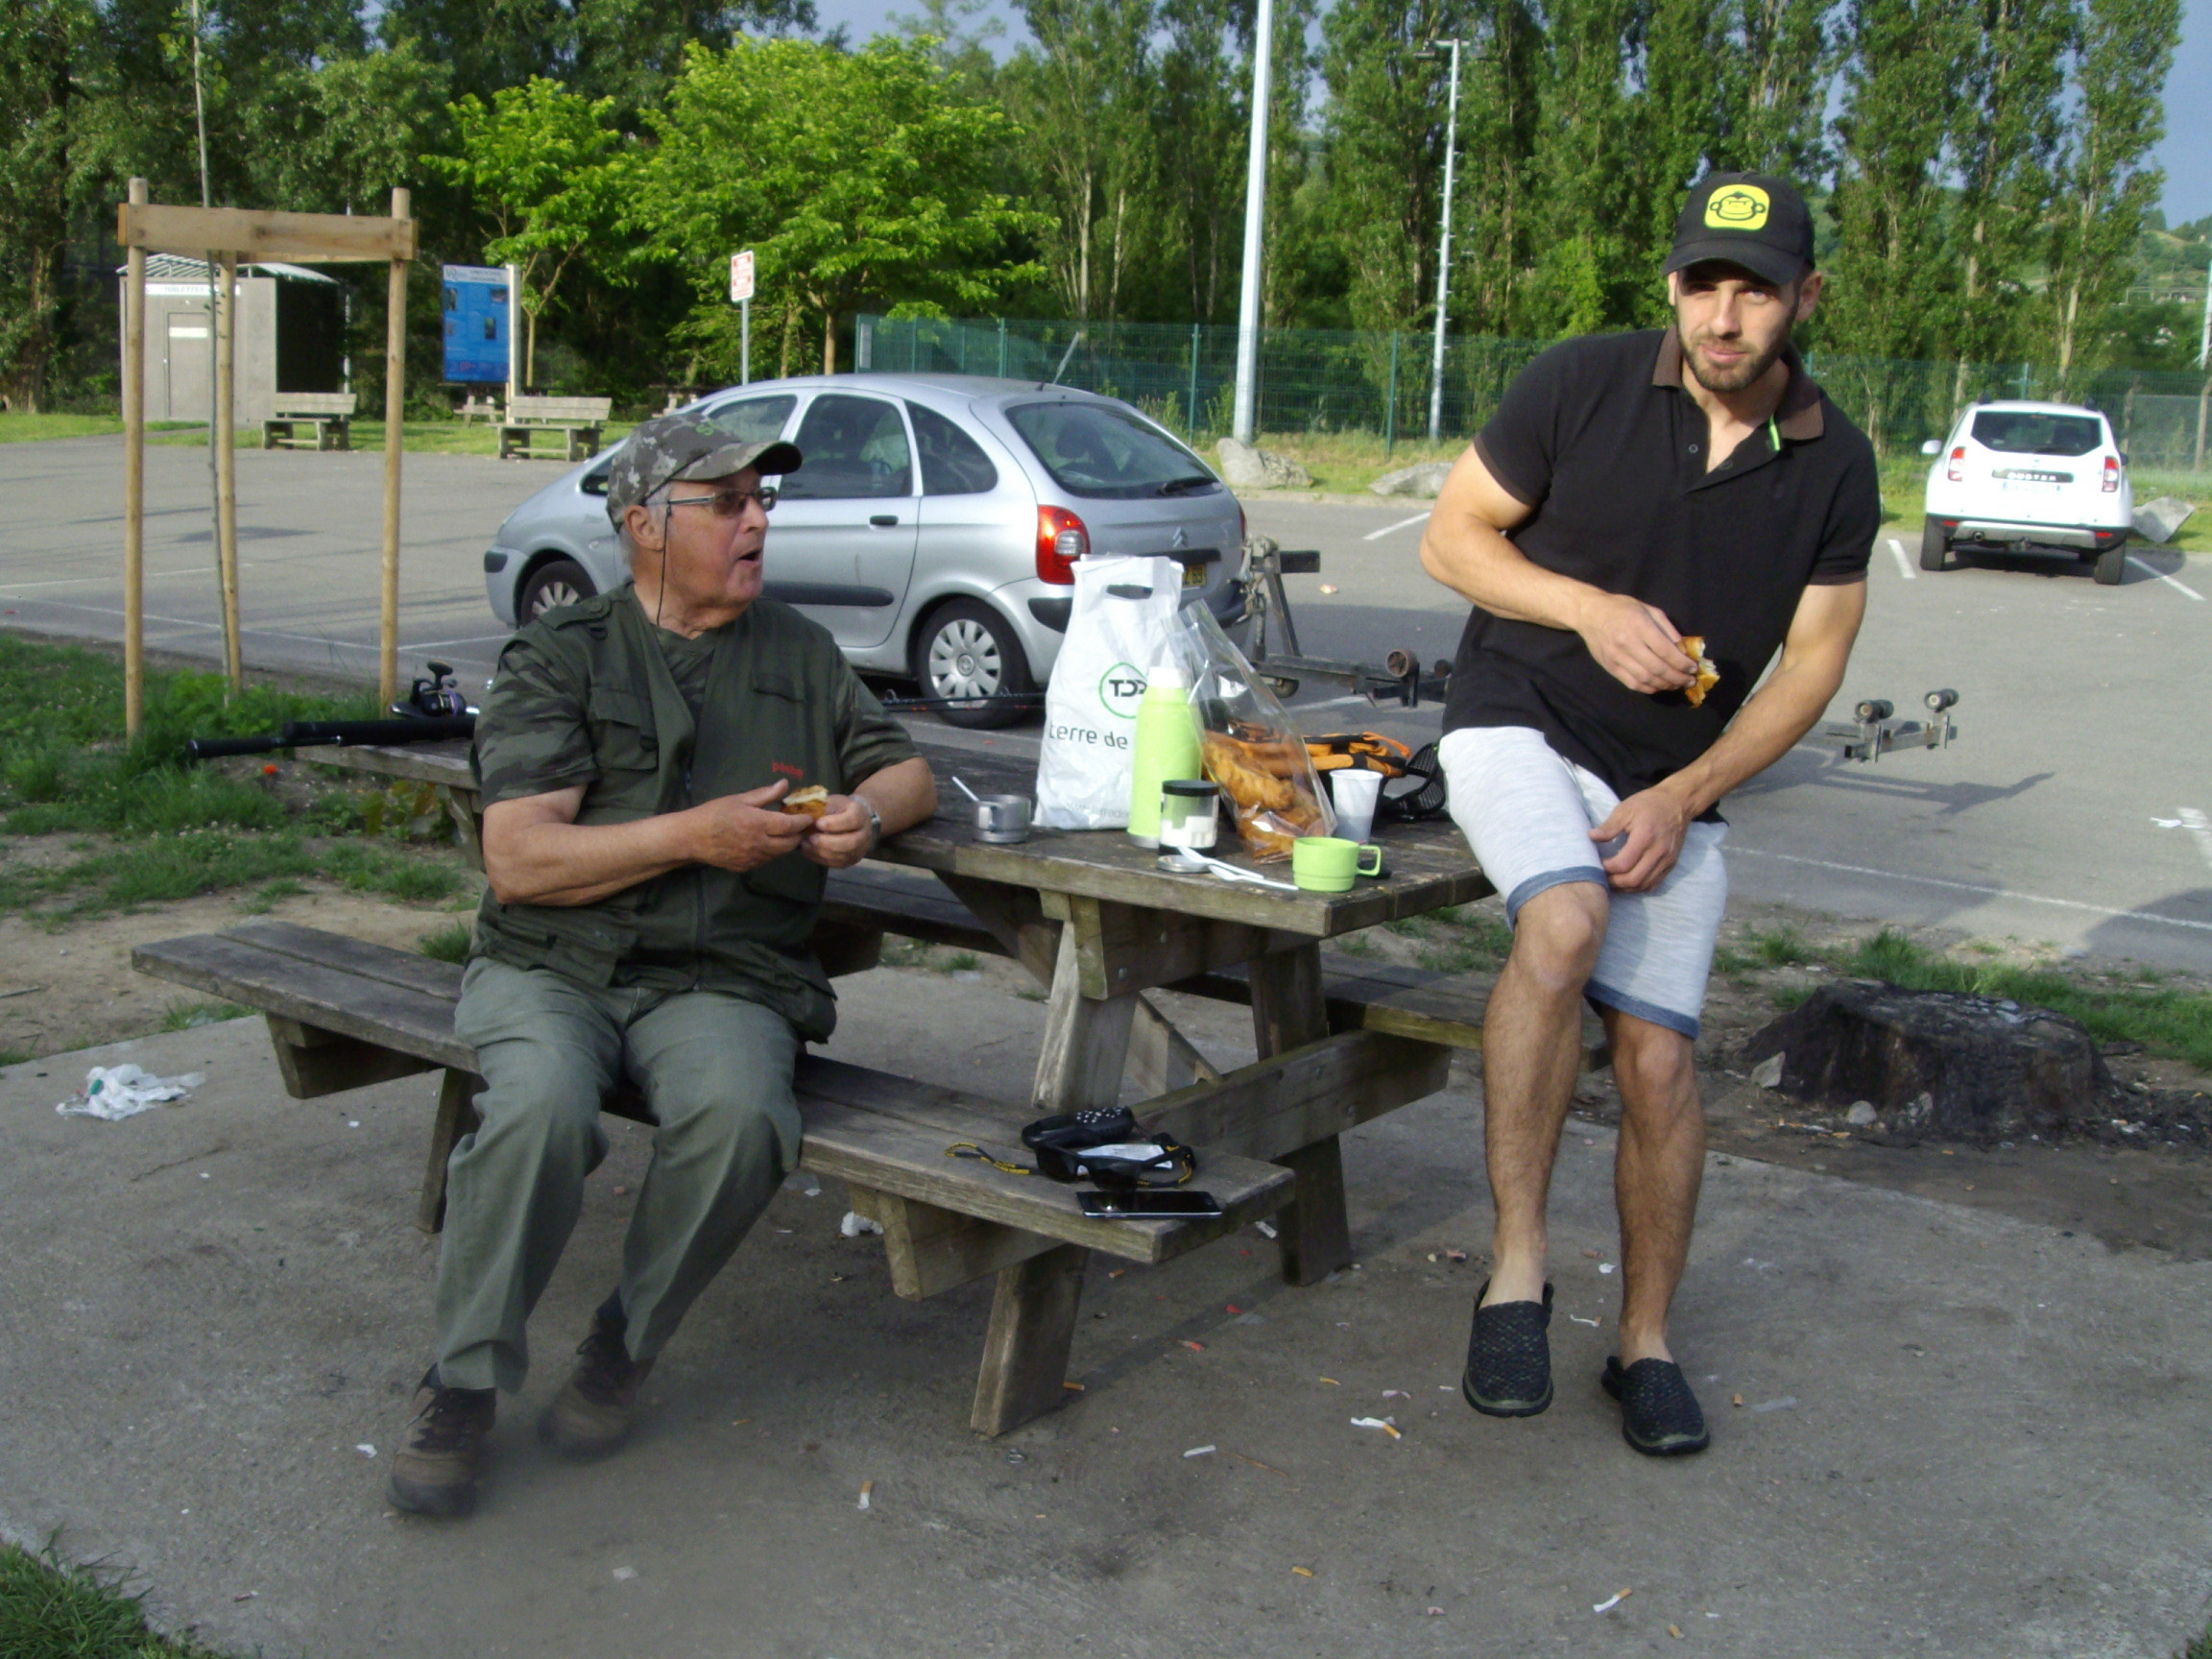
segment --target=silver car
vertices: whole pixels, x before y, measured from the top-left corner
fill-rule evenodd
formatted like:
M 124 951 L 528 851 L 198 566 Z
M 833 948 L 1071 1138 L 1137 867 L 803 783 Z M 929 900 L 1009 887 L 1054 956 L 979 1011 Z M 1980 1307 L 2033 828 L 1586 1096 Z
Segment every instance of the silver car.
M 947 722 L 974 728 L 1010 724 L 1036 707 L 1070 619 L 1074 560 L 1088 554 L 1170 555 L 1182 565 L 1187 603 L 1205 603 L 1227 629 L 1244 620 L 1243 514 L 1232 493 L 1190 449 L 1127 403 L 1077 390 L 978 376 L 867 373 L 780 379 L 719 392 L 690 406 L 743 440 L 788 438 L 805 455 L 805 469 L 782 479 L 766 545 L 766 591 L 827 626 L 856 669 L 913 680 Z M 492 609 L 510 626 L 614 586 L 628 573 L 604 508 L 611 453 L 571 469 L 511 514 L 483 561 Z

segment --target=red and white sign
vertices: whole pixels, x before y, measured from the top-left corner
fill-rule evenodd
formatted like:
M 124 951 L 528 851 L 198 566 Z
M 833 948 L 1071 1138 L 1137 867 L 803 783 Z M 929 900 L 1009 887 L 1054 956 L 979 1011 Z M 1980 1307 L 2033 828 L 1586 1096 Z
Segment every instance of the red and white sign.
M 755 289 L 754 252 L 748 250 L 731 255 L 731 275 L 730 298 L 733 303 L 750 301 L 754 297 Z

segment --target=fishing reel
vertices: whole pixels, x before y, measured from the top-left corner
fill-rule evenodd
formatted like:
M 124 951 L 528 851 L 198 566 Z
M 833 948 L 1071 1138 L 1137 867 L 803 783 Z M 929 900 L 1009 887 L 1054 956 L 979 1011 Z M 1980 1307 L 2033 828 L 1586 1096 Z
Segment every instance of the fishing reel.
M 473 715 L 478 711 L 459 690 L 454 669 L 445 662 L 430 660 L 425 661 L 427 676 L 415 679 L 408 695 L 391 706 L 391 714 L 404 718 L 449 719 Z

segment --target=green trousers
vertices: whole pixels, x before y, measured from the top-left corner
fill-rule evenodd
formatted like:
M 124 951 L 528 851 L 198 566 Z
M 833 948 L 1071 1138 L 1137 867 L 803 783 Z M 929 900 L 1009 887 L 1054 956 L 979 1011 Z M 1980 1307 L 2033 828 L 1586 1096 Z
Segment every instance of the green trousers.
M 730 994 L 590 987 L 554 972 L 478 959 L 468 967 L 455 1018 L 456 1034 L 474 1046 L 487 1087 L 474 1100 L 482 1124 L 451 1153 L 436 1302 L 438 1370 L 445 1386 L 518 1390 L 527 1371 L 526 1324 L 565 1248 L 581 1210 L 585 1180 L 608 1150 L 599 1120 L 602 1102 L 624 1076 L 640 1088 L 656 1118 L 653 1158 L 625 1239 L 619 1292 L 631 1356 L 645 1360 L 660 1352 L 691 1303 L 728 1260 L 799 1158 L 803 1129 L 791 1084 L 800 1041 L 782 1015 Z

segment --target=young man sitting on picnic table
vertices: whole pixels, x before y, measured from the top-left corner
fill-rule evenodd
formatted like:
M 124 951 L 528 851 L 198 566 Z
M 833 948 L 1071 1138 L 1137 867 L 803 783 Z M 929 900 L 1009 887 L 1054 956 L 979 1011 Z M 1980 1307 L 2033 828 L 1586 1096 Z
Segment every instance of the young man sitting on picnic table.
M 518 1391 L 528 1367 L 525 1324 L 579 1217 L 585 1179 L 605 1154 L 601 1103 L 625 1077 L 643 1092 L 656 1120 L 653 1162 L 635 1204 L 617 1286 L 596 1311 L 572 1375 L 541 1420 L 541 1437 L 558 1453 L 589 1457 L 622 1443 L 655 1358 L 799 1160 L 802 1130 L 792 1081 L 800 1043 L 828 1038 L 835 1019 L 830 985 L 808 947 L 827 870 L 857 864 L 880 839 L 930 817 L 936 794 L 928 765 L 845 661 L 828 631 L 761 593 L 763 547 L 774 493 L 760 478 L 799 470 L 803 457 L 788 443 L 742 443 L 689 416 L 642 423 L 612 464 L 607 509 L 630 551 L 632 581 L 604 595 L 546 613 L 507 643 L 478 720 L 474 751 L 485 810 L 482 844 L 489 881 L 454 1022 L 488 1085 L 474 1102 L 482 1124 L 452 1152 L 436 1301 L 437 1348 L 389 1475 L 389 1498 L 400 1509 L 451 1516 L 469 1512 L 498 1390 Z

